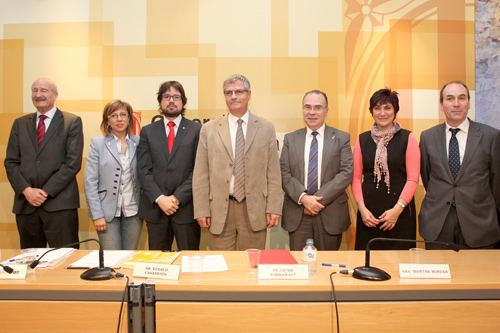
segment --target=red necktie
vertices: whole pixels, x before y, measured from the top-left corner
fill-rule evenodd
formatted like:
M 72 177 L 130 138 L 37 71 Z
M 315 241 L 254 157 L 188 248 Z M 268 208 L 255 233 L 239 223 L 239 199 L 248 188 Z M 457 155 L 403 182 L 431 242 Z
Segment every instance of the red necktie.
M 175 123 L 171 121 L 167 123 L 169 127 L 170 128 L 168 138 L 167 138 L 169 150 L 169 154 L 171 154 L 171 153 L 175 138 L 175 133 L 174 129 Z
M 39 122 L 37 128 L 37 134 L 38 146 L 40 146 L 42 142 L 43 138 L 45 134 L 46 129 L 44 121 L 44 120 L 48 117 L 44 115 L 40 115 L 39 118 Z

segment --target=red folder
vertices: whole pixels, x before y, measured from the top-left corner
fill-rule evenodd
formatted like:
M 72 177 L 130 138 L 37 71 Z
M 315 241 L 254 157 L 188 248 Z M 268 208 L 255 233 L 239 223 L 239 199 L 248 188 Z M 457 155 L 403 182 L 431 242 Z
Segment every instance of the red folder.
M 297 262 L 290 252 L 291 251 L 285 250 L 262 250 L 260 254 L 260 257 L 259 264 L 297 264 Z

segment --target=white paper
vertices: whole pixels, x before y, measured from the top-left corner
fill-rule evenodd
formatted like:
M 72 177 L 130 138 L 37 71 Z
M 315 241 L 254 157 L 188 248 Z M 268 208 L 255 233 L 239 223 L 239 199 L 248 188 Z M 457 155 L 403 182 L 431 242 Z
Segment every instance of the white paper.
M 119 268 L 119 264 L 126 258 L 134 252 L 132 251 L 112 251 L 104 251 L 104 267 Z M 99 250 L 95 250 L 73 263 L 69 265 L 69 267 L 76 268 L 91 268 L 99 266 Z
M 179 265 L 164 264 L 146 263 L 136 263 L 133 272 L 133 277 L 144 277 L 153 279 L 157 279 L 178 280 L 179 277 L 180 267 Z
M 309 279 L 308 270 L 308 265 L 304 264 L 258 264 L 258 279 L 275 279 L 279 280 L 288 279 Z
M 77 250 L 73 248 L 62 248 L 50 252 L 42 258 L 37 268 L 41 267 L 45 267 L 54 265 L 60 261 L 66 256 Z M 36 248 L 36 259 L 39 259 L 43 254 L 52 249 L 53 248 Z M 16 263 L 17 259 L 22 259 L 22 255 L 20 254 L 2 263 L 6 265 Z
M 227 271 L 228 269 L 227 265 L 223 256 L 224 255 L 204 255 L 204 259 L 203 272 L 210 272 Z M 190 272 L 189 256 L 182 256 L 182 273 Z
M 448 264 L 416 264 L 400 263 L 399 266 L 400 274 L 400 278 L 433 278 L 450 279 L 451 277 L 450 269 Z

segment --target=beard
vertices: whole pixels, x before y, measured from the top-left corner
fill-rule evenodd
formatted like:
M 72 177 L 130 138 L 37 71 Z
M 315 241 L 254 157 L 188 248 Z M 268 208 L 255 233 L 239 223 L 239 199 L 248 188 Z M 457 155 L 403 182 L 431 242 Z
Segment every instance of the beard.
M 169 109 L 168 106 L 166 108 L 162 108 L 162 114 L 167 117 L 175 117 L 179 116 L 182 112 L 182 109 L 174 108 L 176 109 Z

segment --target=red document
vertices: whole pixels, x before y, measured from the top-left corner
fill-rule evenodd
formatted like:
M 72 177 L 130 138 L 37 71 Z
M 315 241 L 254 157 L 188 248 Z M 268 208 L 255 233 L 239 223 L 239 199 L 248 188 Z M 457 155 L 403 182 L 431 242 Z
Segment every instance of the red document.
M 290 252 L 291 251 L 285 250 L 262 250 L 260 254 L 260 257 L 259 264 L 297 264 L 297 262 Z

